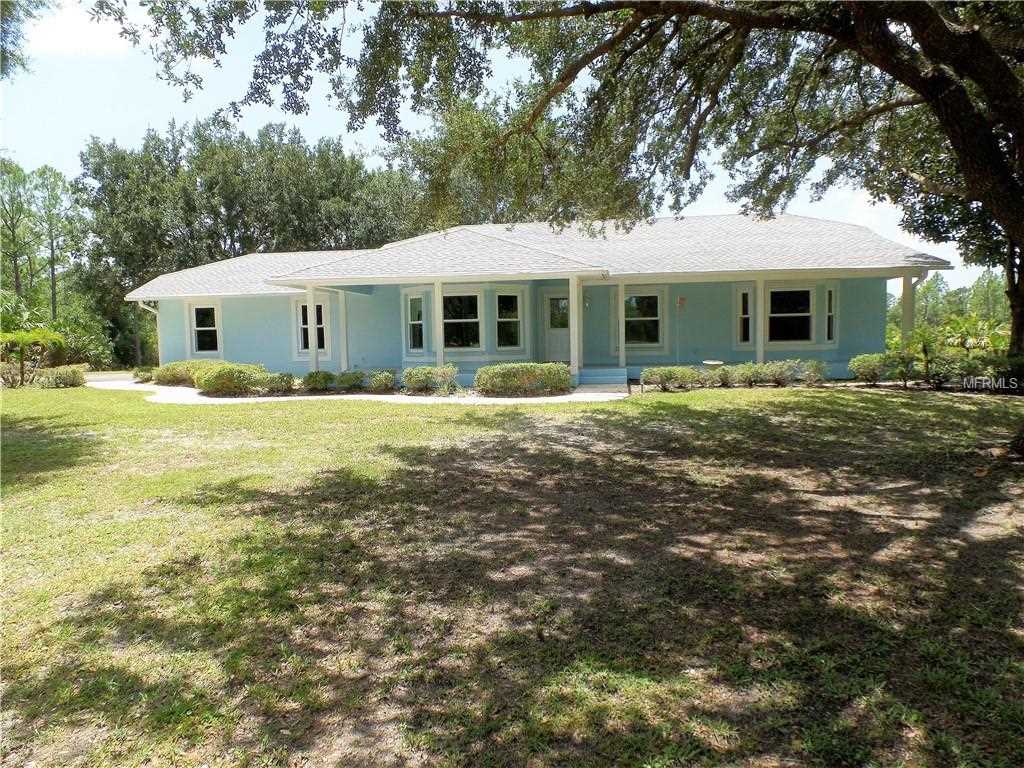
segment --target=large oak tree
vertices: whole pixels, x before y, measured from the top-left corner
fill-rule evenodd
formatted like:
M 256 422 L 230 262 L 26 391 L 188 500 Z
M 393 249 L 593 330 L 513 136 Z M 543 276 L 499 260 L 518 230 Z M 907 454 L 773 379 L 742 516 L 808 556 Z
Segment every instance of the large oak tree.
M 634 1 L 606 1 L 555 3 L 443 2 L 394 3 L 372 8 L 345 2 L 214 2 L 200 9 L 180 0 L 155 0 L 142 27 L 129 23 L 121 3 L 101 0 L 95 11 L 121 20 L 128 36 L 151 41 L 165 77 L 190 90 L 203 86 L 199 75 L 179 63 L 188 58 L 220 59 L 237 27 L 262 14 L 266 38 L 247 91 L 235 106 L 271 102 L 279 92 L 284 108 L 303 112 L 317 72 L 326 75 L 353 128 L 374 117 L 390 140 L 402 137 L 401 108 L 440 114 L 485 92 L 496 51 L 527 61 L 530 77 L 514 85 L 500 102 L 502 129 L 472 151 L 491 154 L 499 174 L 504 156 L 529 154 L 532 162 L 519 162 L 521 199 L 553 221 L 643 217 L 667 203 L 677 210 L 701 191 L 717 161 L 734 176 L 732 194 L 751 210 L 765 215 L 786 204 L 805 181 L 818 193 L 841 180 L 862 184 L 877 197 L 904 204 L 908 226 L 936 239 L 960 238 L 967 231 L 987 233 L 965 249 L 965 256 L 1004 266 L 1012 309 L 1014 352 L 1024 344 L 1024 282 L 1020 279 L 1024 209 L 1024 3 Z M 354 18 L 362 29 L 360 50 L 350 50 L 345 34 Z

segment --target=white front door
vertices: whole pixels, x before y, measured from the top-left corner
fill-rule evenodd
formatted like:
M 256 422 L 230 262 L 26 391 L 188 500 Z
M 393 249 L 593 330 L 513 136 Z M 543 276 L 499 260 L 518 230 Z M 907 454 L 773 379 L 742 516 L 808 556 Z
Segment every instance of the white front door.
M 545 311 L 545 326 L 546 332 L 545 343 L 546 357 L 548 361 L 557 362 L 568 362 L 570 358 L 569 313 L 569 296 L 550 296 L 546 298 Z

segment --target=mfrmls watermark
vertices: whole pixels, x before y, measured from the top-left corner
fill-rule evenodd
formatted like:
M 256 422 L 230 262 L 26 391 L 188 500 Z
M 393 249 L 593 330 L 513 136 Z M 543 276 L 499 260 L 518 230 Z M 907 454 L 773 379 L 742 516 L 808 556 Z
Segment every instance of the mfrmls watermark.
M 962 378 L 961 386 L 965 389 L 1006 391 L 1009 390 L 1021 390 L 1024 386 L 1024 380 L 1013 377 L 971 376 Z

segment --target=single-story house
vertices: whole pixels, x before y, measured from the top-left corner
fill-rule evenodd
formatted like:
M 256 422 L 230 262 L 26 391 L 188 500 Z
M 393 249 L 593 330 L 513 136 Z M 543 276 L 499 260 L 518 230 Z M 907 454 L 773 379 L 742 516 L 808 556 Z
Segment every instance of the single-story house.
M 274 371 L 402 369 L 409 366 L 455 363 L 465 385 L 479 366 L 502 361 L 566 361 L 576 383 L 623 383 L 646 366 L 795 358 L 823 360 L 834 377 L 846 377 L 851 356 L 884 350 L 887 279 L 902 278 L 906 298 L 930 270 L 951 268 L 948 262 L 885 239 L 863 226 L 792 215 L 762 221 L 738 214 L 656 219 L 622 232 L 611 226 L 595 237 L 572 228 L 558 231 L 543 223 L 459 226 L 365 250 L 254 253 L 160 276 L 126 295 L 157 315 L 160 363 L 200 357 L 261 364 Z M 904 301 L 904 331 L 913 324 L 913 301 Z

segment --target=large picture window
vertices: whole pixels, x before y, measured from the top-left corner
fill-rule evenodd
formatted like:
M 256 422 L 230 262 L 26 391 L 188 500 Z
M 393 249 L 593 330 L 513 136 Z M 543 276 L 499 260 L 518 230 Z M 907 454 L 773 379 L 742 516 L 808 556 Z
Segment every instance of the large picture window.
M 810 289 L 772 289 L 769 295 L 768 339 L 771 342 L 808 342 L 812 340 L 812 293 Z
M 443 297 L 442 305 L 443 309 L 443 330 L 445 347 L 454 349 L 477 348 L 481 347 L 481 338 L 479 304 L 479 296 L 474 294 L 465 295 L 447 295 Z
M 521 330 L 520 300 L 519 294 L 497 294 L 496 332 L 498 348 L 517 348 L 521 346 L 522 335 Z
M 660 314 L 661 304 L 658 294 L 648 295 L 628 295 L 625 299 L 625 340 L 628 345 L 653 345 L 661 343 L 661 318 Z
M 407 342 L 409 350 L 423 350 L 424 342 L 423 296 L 410 296 L 408 299 Z
M 219 341 L 217 325 L 217 309 L 212 306 L 195 306 L 192 311 L 193 329 L 193 351 L 199 353 L 215 353 L 219 351 Z

